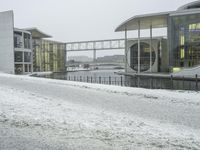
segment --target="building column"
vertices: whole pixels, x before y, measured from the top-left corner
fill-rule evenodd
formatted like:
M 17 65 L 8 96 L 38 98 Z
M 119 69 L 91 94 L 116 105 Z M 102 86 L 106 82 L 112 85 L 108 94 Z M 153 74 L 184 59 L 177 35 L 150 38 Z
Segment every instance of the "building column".
M 23 47 L 22 56 L 22 70 L 23 70 L 22 72 L 24 75 L 25 71 L 24 58 L 24 51 L 25 47 L 24 38 L 24 33 L 22 31 L 22 49 Z
M 93 52 L 93 62 L 96 63 L 96 49 L 94 49 Z
M 65 71 L 67 71 L 67 66 L 68 58 L 68 54 L 67 45 L 65 43 Z
M 152 74 L 152 23 L 150 26 L 150 71 Z
M 22 51 L 22 55 L 23 67 L 23 75 L 25 73 L 25 69 L 24 58 L 24 51 Z
M 124 42 L 125 46 L 125 70 L 127 73 L 128 69 L 128 47 L 127 34 L 127 28 L 126 26 L 125 33 L 125 42 L 124 40 L 125 44 Z
M 34 64 L 33 60 L 34 62 L 33 57 L 34 56 L 35 58 L 34 54 L 33 45 L 33 40 L 31 35 L 30 41 L 31 53 L 31 70 L 28 71 L 32 73 L 33 73 L 33 62 Z M 28 68 L 29 68 L 29 67 L 28 66 Z
M 141 66 L 140 62 L 141 58 L 140 57 L 140 21 L 138 21 L 138 75 L 140 72 L 140 66 L 141 68 L 140 64 Z

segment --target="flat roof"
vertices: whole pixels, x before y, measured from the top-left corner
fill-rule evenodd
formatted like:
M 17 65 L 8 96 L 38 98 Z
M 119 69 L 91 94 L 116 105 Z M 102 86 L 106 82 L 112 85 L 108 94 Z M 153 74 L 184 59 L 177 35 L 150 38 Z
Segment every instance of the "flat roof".
M 128 30 L 137 30 L 139 28 L 138 25 L 138 21 L 140 21 L 140 29 L 149 29 L 152 24 L 152 28 L 162 28 L 167 27 L 167 19 L 169 15 L 172 12 L 163 12 L 159 13 L 147 14 L 135 16 L 127 20 L 120 25 L 115 29 L 115 32 L 124 31 L 127 29 Z
M 32 28 L 25 28 L 24 30 L 31 32 L 32 36 L 32 38 L 39 38 L 37 39 L 44 38 L 49 38 L 53 37 L 45 33 L 34 27 Z

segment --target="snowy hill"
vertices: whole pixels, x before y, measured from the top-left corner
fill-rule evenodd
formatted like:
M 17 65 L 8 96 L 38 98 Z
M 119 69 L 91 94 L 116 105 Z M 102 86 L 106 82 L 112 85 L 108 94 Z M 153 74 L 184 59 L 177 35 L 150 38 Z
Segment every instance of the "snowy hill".
M 58 150 L 63 149 L 83 149 L 92 150 L 113 149 L 117 150 L 132 149 L 200 149 L 200 92 L 153 90 L 122 87 L 82 83 L 58 80 L 35 78 L 34 77 L 0 74 L 0 150 L 25 149 L 33 150 L 38 149 Z

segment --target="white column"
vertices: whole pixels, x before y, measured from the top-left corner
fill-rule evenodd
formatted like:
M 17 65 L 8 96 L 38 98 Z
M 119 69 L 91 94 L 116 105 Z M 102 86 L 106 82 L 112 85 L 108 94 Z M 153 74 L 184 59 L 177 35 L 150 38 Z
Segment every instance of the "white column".
M 150 26 L 150 71 L 152 74 L 152 23 Z
M 138 75 L 140 72 L 140 64 L 141 66 L 140 62 L 141 58 L 140 60 L 140 21 L 138 21 Z
M 31 54 L 31 70 L 28 71 L 32 73 L 33 71 L 33 57 L 34 53 L 33 48 L 33 43 L 32 34 L 30 38 L 30 42 Z M 36 56 L 35 55 L 35 57 L 36 57 Z M 29 68 L 29 67 L 28 66 L 28 68 Z
M 22 71 L 23 75 L 25 73 L 25 69 L 24 58 L 24 51 L 25 47 L 24 38 L 24 33 L 22 31 L 22 50 L 23 48 L 22 55 L 22 60 L 23 72 Z
M 127 27 L 125 30 L 125 70 L 127 73 L 128 65 L 128 56 L 127 52 L 128 54 L 128 48 L 127 50 L 128 46 L 127 43 L 128 45 L 127 40 Z

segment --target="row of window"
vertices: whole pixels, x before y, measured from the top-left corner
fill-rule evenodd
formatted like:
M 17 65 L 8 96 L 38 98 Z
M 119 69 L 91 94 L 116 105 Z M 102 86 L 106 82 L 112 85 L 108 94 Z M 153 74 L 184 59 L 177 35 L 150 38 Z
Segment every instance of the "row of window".
M 175 32 L 172 32 L 171 41 L 172 39 L 172 46 L 171 48 L 173 53 L 172 58 L 171 65 L 177 67 L 192 67 L 200 64 L 200 60 L 199 62 L 200 56 L 200 14 L 191 14 L 193 15 L 188 15 L 178 16 L 172 17 L 171 22 L 172 20 L 172 30 Z
M 31 62 L 31 52 L 27 52 L 15 51 L 15 62 Z M 24 61 L 23 58 L 23 53 L 24 55 Z

